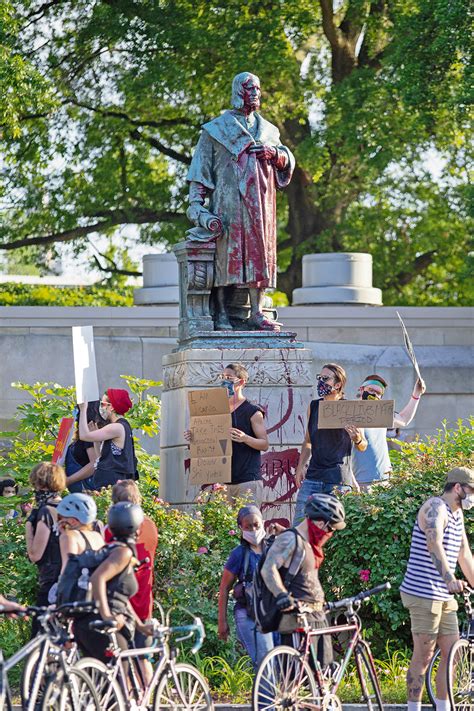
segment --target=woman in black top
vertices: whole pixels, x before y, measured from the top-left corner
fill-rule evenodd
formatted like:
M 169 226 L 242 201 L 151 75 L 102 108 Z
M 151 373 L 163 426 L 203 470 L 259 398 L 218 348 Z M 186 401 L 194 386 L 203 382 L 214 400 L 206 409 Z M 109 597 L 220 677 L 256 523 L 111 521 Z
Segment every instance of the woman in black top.
M 36 564 L 38 569 L 39 585 L 36 600 L 36 606 L 48 606 L 48 595 L 51 588 L 57 580 L 61 569 L 61 560 L 56 509 L 61 500 L 60 493 L 65 489 L 66 479 L 63 467 L 45 461 L 35 466 L 31 472 L 29 478 L 35 494 L 36 506 L 31 512 L 27 520 L 25 531 L 27 553 L 30 560 Z M 32 624 L 32 637 L 38 633 L 39 627 L 35 617 Z
M 92 597 L 99 611 L 99 614 L 92 613 L 79 618 L 74 625 L 75 637 L 83 653 L 101 660 L 106 663 L 108 659 L 106 651 L 110 643 L 109 636 L 89 627 L 91 622 L 102 620 L 113 625 L 116 630 L 116 639 L 120 649 L 127 649 L 130 641 L 134 638 L 135 628 L 147 636 L 153 633 L 153 629 L 138 618 L 129 601 L 138 591 L 138 585 L 133 567 L 138 563 L 135 544 L 140 527 L 145 519 L 140 505 L 129 502 L 120 502 L 110 507 L 108 515 L 108 527 L 113 536 L 113 541 L 108 547 L 110 551 L 108 556 L 96 569 L 91 576 Z
M 330 363 L 324 365 L 317 377 L 317 389 L 320 399 L 311 401 L 308 413 L 308 425 L 305 440 L 302 447 L 295 475 L 296 485 L 298 489 L 293 524 L 298 525 L 304 518 L 304 505 L 310 495 L 320 493 L 331 494 L 338 486 L 345 485 L 354 486 L 355 480 L 352 474 L 350 463 L 352 443 L 362 452 L 367 448 L 367 443 L 361 430 L 351 425 L 342 428 L 328 429 L 318 429 L 319 403 L 323 400 L 336 400 L 343 399 L 346 380 L 346 374 L 343 368 L 336 364 Z M 309 465 L 306 472 L 304 471 L 309 460 Z
M 66 481 L 68 490 L 72 493 L 79 493 L 88 488 L 84 481 L 94 475 L 94 464 L 98 457 L 93 442 L 80 440 L 78 431 L 79 425 L 79 409 L 77 409 L 75 431 L 73 439 L 67 450 L 64 464 L 67 478 Z M 99 410 L 99 401 L 88 402 L 87 411 L 87 420 L 91 427 L 98 426 L 103 426 L 106 422 L 100 417 Z
M 99 490 L 105 486 L 114 485 L 119 480 L 138 478 L 136 457 L 134 447 L 132 430 L 128 421 L 122 416 L 132 408 L 132 402 L 127 391 L 123 389 L 108 389 L 104 394 L 100 403 L 99 410 L 100 416 L 108 423 L 100 429 L 87 422 L 87 403 L 80 404 L 79 435 L 81 440 L 94 443 L 97 449 L 100 445 L 100 455 L 97 460 L 92 478 L 84 479 L 86 489 Z

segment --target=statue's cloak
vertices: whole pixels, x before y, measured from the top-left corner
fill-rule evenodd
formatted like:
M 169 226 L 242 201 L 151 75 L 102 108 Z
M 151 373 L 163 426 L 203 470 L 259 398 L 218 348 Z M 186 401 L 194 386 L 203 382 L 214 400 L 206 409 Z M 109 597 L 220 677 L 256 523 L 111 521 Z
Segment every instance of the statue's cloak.
M 209 211 L 222 219 L 223 233 L 217 238 L 214 286 L 235 285 L 263 288 L 274 288 L 276 284 L 276 190 L 286 187 L 290 181 L 294 167 L 294 158 L 289 149 L 281 145 L 278 128 L 255 112 L 256 126 L 252 128 L 252 135 L 238 120 L 234 111 L 226 111 L 219 117 L 203 125 L 203 129 L 194 153 L 187 179 L 205 186 L 209 200 Z M 286 167 L 282 170 L 266 161 L 260 161 L 247 149 L 256 144 L 275 146 L 287 156 Z

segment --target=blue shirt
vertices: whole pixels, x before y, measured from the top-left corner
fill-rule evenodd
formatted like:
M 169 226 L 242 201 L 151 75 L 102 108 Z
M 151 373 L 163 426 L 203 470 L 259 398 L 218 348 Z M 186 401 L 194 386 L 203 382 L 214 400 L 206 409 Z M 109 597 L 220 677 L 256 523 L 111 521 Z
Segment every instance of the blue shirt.
M 246 545 L 241 544 L 232 550 L 224 566 L 227 570 L 237 577 L 239 581 L 243 580 L 245 571 L 244 570 L 245 551 L 248 549 Z M 257 554 L 250 549 L 248 576 L 253 576 L 261 556 L 261 554 Z
M 363 431 L 368 443 L 367 449 L 363 452 L 359 451 L 355 446 L 352 449 L 352 470 L 356 480 L 360 483 L 368 483 L 387 479 L 391 468 L 387 440 L 387 428 L 368 428 Z

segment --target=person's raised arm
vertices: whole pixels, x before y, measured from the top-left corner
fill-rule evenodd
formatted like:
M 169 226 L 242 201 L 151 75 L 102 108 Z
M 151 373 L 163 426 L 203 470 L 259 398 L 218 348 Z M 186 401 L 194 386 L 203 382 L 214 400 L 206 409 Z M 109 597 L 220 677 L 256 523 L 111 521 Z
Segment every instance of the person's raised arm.
M 87 419 L 87 403 L 79 404 L 80 413 L 79 422 L 79 438 L 84 441 L 91 442 L 101 442 L 123 436 L 124 434 L 124 430 L 123 425 L 118 422 L 105 425 L 103 428 L 95 430 L 90 429 Z
M 258 410 L 251 418 L 250 420 L 253 432 L 255 436 L 253 437 L 236 428 L 231 428 L 230 431 L 232 441 L 243 443 L 252 448 L 261 451 L 267 451 L 269 446 L 267 433 L 262 413 Z
M 463 528 L 463 535 L 458 560 L 461 569 L 468 582 L 469 587 L 474 588 L 474 561 L 465 530 Z
M 359 451 L 363 452 L 367 449 L 368 443 L 365 437 L 364 429 L 358 428 L 352 425 L 346 425 L 345 429 L 349 435 L 354 445 Z
M 224 568 L 221 578 L 219 589 L 218 608 L 218 635 L 221 640 L 227 641 L 229 633 L 229 628 L 227 618 L 227 610 L 229 593 L 235 582 L 236 576 L 228 570 Z
M 312 448 L 309 431 L 309 424 L 305 434 L 305 438 L 301 448 L 298 463 L 295 472 L 295 482 L 298 489 L 300 488 L 305 475 L 306 466 L 310 459 L 311 458 Z M 310 413 L 310 407 L 308 407 L 308 423 L 309 423 Z
M 418 515 L 418 519 L 421 530 L 425 533 L 427 546 L 432 561 L 434 566 L 439 573 L 446 584 L 449 592 L 454 593 L 461 592 L 463 588 L 463 582 L 456 579 L 450 568 L 443 545 L 443 540 L 444 530 L 447 524 L 447 513 L 442 499 L 438 497 L 434 497 L 425 502 Z
M 403 409 L 398 413 L 395 414 L 394 419 L 394 428 L 399 427 L 405 427 L 409 425 L 413 419 L 416 413 L 420 399 L 426 390 L 426 386 L 423 380 L 417 379 L 410 399 Z

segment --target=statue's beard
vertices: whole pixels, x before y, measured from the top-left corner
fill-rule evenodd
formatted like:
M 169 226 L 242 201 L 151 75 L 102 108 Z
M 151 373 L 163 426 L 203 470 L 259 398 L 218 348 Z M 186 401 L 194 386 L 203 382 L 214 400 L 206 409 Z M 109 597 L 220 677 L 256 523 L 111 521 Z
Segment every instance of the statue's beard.
M 260 107 L 260 102 L 259 98 L 254 100 L 245 102 L 245 109 L 250 112 L 257 111 Z

